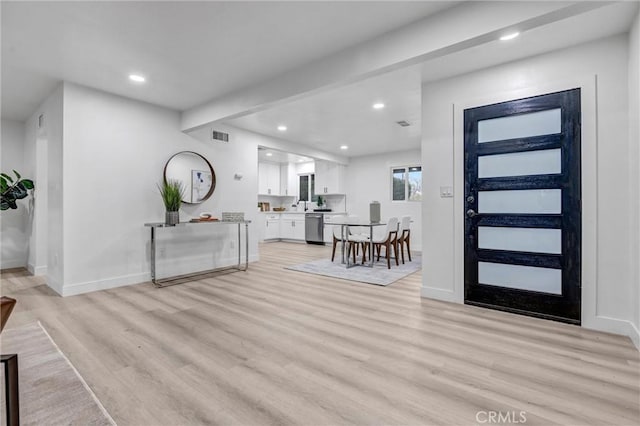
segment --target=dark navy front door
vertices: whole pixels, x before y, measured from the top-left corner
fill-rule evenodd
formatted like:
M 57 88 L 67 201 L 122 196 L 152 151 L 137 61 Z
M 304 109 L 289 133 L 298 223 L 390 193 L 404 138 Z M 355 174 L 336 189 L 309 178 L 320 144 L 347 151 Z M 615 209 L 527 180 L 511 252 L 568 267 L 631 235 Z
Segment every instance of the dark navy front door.
M 581 323 L 581 251 L 580 88 L 469 109 L 464 111 L 465 151 L 465 303 L 574 323 Z

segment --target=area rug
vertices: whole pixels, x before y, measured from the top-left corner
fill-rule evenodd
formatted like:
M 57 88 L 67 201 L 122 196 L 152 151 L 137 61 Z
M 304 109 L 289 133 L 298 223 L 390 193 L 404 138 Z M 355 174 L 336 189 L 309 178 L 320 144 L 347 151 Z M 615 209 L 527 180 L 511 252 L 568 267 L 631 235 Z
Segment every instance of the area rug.
M 382 258 L 371 267 L 365 266 L 357 266 L 347 269 L 344 264 L 341 264 L 337 253 L 335 263 L 328 259 L 322 259 L 286 267 L 285 269 L 348 280 L 383 286 L 389 285 L 396 281 L 416 272 L 421 269 L 421 256 L 412 253 L 412 261 L 405 260 L 405 264 L 395 265 L 395 260 L 392 259 L 391 269 L 387 269 L 387 264 Z
M 67 358 L 59 349 L 39 322 L 13 329 L 5 329 L 0 336 L 2 354 L 18 353 L 19 380 L 20 424 L 25 425 L 114 425 L 116 424 L 83 379 Z M 3 391 L 1 401 L 2 413 L 0 423 L 5 424 L 5 396 Z M 0 368 L 0 377 L 4 374 Z

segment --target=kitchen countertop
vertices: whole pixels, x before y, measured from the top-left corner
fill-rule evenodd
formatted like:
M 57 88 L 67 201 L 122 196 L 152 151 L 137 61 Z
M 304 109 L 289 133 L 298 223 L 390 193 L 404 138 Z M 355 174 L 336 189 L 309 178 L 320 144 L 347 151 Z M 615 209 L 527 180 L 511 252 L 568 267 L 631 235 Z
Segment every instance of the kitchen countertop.
M 306 211 L 308 212 L 300 211 L 287 210 L 285 211 L 270 211 L 260 212 L 258 213 L 271 214 L 295 214 L 316 213 L 320 213 L 332 215 L 345 215 L 348 213 L 346 212 L 339 212 L 335 211 L 329 212 L 313 212 L 312 210 Z

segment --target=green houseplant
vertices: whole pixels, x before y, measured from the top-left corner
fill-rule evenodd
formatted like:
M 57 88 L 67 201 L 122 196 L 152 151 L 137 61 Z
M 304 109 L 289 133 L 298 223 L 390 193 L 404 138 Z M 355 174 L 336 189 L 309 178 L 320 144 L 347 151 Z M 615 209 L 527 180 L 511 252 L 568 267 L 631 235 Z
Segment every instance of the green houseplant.
M 173 180 L 165 180 L 162 185 L 158 185 L 159 190 L 166 210 L 165 221 L 167 225 L 174 225 L 179 223 L 179 209 L 180 209 L 184 192 L 184 187 L 181 181 L 177 180 Z
M 18 206 L 16 202 L 17 200 L 26 198 L 29 194 L 29 190 L 34 190 L 34 184 L 32 180 L 28 179 L 23 179 L 17 171 L 12 170 L 16 177 L 15 181 L 10 175 L 4 173 L 0 173 L 0 210 L 17 209 Z

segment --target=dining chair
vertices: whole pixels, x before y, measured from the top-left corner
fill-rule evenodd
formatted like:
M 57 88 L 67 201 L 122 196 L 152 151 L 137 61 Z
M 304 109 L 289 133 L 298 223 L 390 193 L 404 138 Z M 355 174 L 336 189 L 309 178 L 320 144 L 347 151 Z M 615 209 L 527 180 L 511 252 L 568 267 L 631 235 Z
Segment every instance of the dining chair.
M 342 226 L 338 225 L 331 227 L 333 228 L 332 233 L 333 231 L 333 243 L 331 260 L 333 263 L 335 256 L 336 248 L 338 244 L 338 243 L 342 243 L 342 239 L 343 237 L 341 234 L 341 230 Z M 348 238 L 348 235 L 345 235 L 346 238 Z
M 400 248 L 402 263 L 405 264 L 404 246 L 406 245 L 408 260 L 412 261 L 411 257 L 410 248 L 410 232 L 411 216 L 404 216 L 401 218 L 400 229 L 398 239 L 398 244 Z
M 385 249 L 385 255 L 387 262 L 388 269 L 390 269 L 390 261 L 391 247 L 393 249 L 396 265 L 399 266 L 397 241 L 398 241 L 398 217 L 391 217 L 388 222 L 385 231 L 382 235 L 374 233 L 373 242 L 377 255 L 377 260 L 380 261 L 381 250 L 384 245 Z

